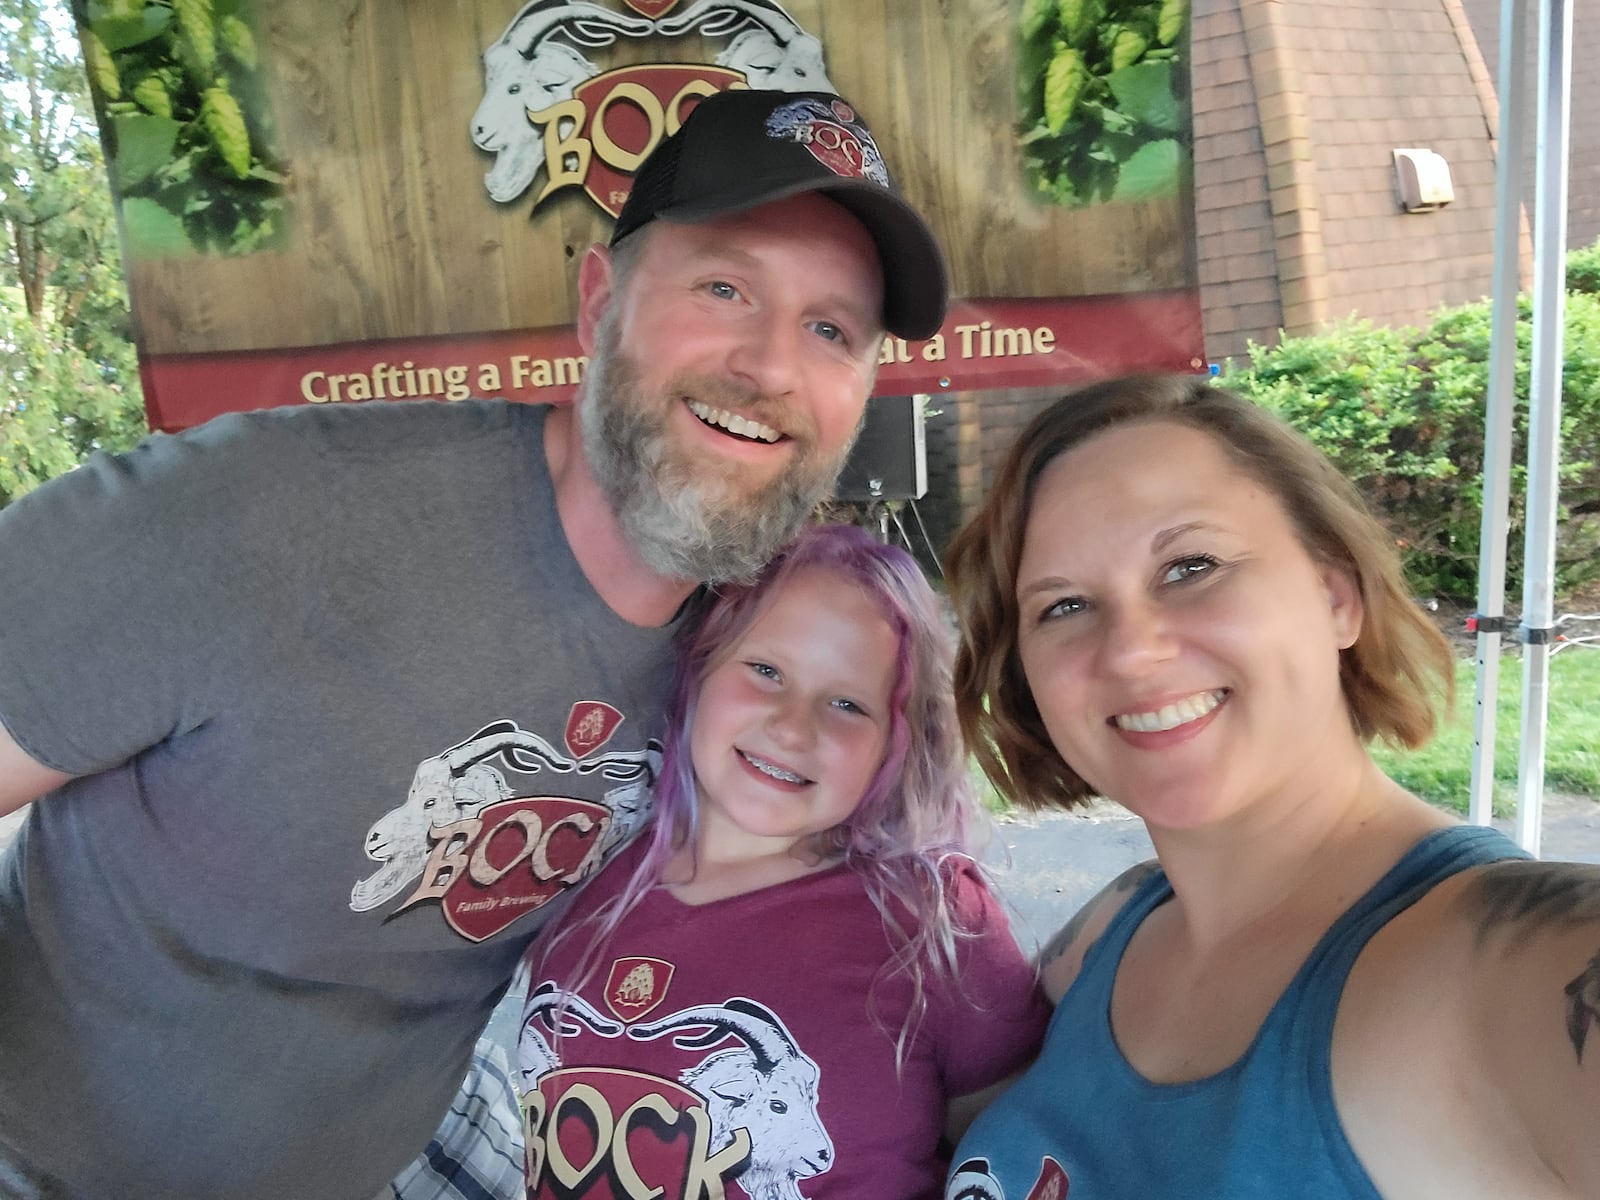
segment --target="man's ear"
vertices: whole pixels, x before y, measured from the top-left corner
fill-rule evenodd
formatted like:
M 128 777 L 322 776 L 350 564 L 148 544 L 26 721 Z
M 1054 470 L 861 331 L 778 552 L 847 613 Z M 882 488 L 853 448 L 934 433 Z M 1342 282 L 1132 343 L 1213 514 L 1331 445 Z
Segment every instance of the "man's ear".
M 1323 571 L 1323 581 L 1327 592 L 1332 618 L 1332 625 L 1340 650 L 1347 649 L 1354 645 L 1360 633 L 1364 619 L 1364 603 L 1359 586 L 1354 575 L 1345 569 L 1329 567 Z
M 593 355 L 597 326 L 613 300 L 614 271 L 609 248 L 597 243 L 589 248 L 580 264 L 578 284 L 577 335 L 583 354 Z

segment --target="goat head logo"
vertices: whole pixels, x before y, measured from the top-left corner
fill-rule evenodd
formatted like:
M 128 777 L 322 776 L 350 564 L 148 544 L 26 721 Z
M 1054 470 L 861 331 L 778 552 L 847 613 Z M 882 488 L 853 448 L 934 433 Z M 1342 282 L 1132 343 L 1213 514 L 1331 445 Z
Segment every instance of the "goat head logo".
M 615 218 L 630 189 L 634 171 L 662 137 L 672 133 L 699 97 L 733 86 L 782 91 L 838 92 L 828 76 L 822 42 L 802 27 L 776 0 L 696 0 L 678 12 L 678 0 L 625 0 L 626 11 L 613 10 L 587 0 L 531 0 L 484 53 L 484 94 L 469 123 L 473 144 L 496 157 L 483 182 L 492 199 L 504 205 L 526 193 L 543 168 L 546 180 L 532 202 L 535 210 L 554 192 L 581 185 L 600 208 Z M 702 39 L 727 39 L 711 62 L 648 63 L 606 70 L 589 56 L 624 39 L 674 39 L 694 32 Z

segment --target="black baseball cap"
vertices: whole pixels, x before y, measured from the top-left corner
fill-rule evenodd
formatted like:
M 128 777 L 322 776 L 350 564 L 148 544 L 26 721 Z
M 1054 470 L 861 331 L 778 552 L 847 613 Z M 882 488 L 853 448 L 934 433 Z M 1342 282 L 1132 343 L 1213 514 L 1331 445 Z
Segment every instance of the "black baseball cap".
M 910 340 L 931 337 L 944 321 L 949 287 L 944 259 L 929 226 L 900 194 L 866 125 L 848 102 L 832 93 L 733 89 L 710 95 L 698 103 L 676 133 L 662 141 L 641 166 L 612 233 L 611 246 L 654 219 L 695 224 L 808 192 L 822 192 L 852 213 L 870 233 L 879 256 L 885 290 L 883 320 L 887 331 Z

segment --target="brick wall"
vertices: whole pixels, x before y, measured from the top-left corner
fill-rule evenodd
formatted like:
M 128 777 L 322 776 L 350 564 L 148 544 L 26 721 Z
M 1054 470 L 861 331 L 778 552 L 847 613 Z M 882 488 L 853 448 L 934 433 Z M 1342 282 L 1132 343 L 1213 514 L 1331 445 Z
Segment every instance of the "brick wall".
M 1600 7 L 1584 0 L 1568 0 L 1573 16 L 1567 235 L 1570 249 L 1588 245 L 1600 237 Z M 1460 0 L 1493 80 L 1499 84 L 1501 0 Z M 1524 199 L 1530 205 L 1534 197 L 1536 92 L 1529 99 L 1524 134 L 1525 158 L 1524 171 L 1529 183 Z M 1528 3 L 1528 58 L 1525 75 L 1532 87 L 1536 72 L 1538 41 L 1537 6 Z
M 1239 0 L 1200 0 L 1194 5 L 1192 27 L 1192 74 L 1198 262 L 1206 353 L 1212 361 L 1244 357 L 1250 341 L 1273 345 L 1283 321 L 1276 242 L 1268 199 L 1267 163 Z
M 1338 4 L 1247 0 L 1247 8 L 1277 9 L 1283 43 L 1285 77 L 1302 98 L 1311 154 L 1306 206 L 1317 212 L 1326 273 L 1325 318 L 1336 320 L 1352 313 L 1385 324 L 1414 323 L 1439 306 L 1476 300 L 1489 290 L 1493 265 L 1494 163 L 1483 99 L 1473 75 L 1474 48 L 1464 44 L 1449 11 L 1454 0 L 1345 0 Z M 1394 196 L 1393 148 L 1422 146 L 1443 155 L 1451 167 L 1455 201 L 1439 212 L 1404 214 Z

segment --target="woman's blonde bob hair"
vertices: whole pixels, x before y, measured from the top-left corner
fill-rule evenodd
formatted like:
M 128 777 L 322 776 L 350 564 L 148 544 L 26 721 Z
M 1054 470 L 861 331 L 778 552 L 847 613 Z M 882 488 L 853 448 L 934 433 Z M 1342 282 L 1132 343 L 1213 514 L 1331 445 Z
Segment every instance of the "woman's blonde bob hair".
M 1036 416 L 1011 449 L 978 514 L 958 533 L 947 554 L 946 573 L 962 632 L 954 673 L 959 717 L 969 748 L 1001 794 L 1025 808 L 1072 807 L 1092 796 L 1092 790 L 1052 746 L 1024 675 L 1018 651 L 1017 575 L 1037 480 L 1049 463 L 1106 430 L 1129 423 L 1168 421 L 1212 436 L 1238 468 L 1277 497 L 1313 561 L 1346 571 L 1358 584 L 1365 612 L 1357 641 L 1341 653 L 1341 683 L 1352 724 L 1363 740 L 1379 737 L 1414 749 L 1434 733 L 1438 699 L 1449 694 L 1455 668 L 1447 641 L 1411 598 L 1392 539 L 1366 507 L 1355 487 L 1304 437 L 1270 412 L 1203 379 L 1184 376 L 1139 376 L 1101 382 L 1067 394 Z

